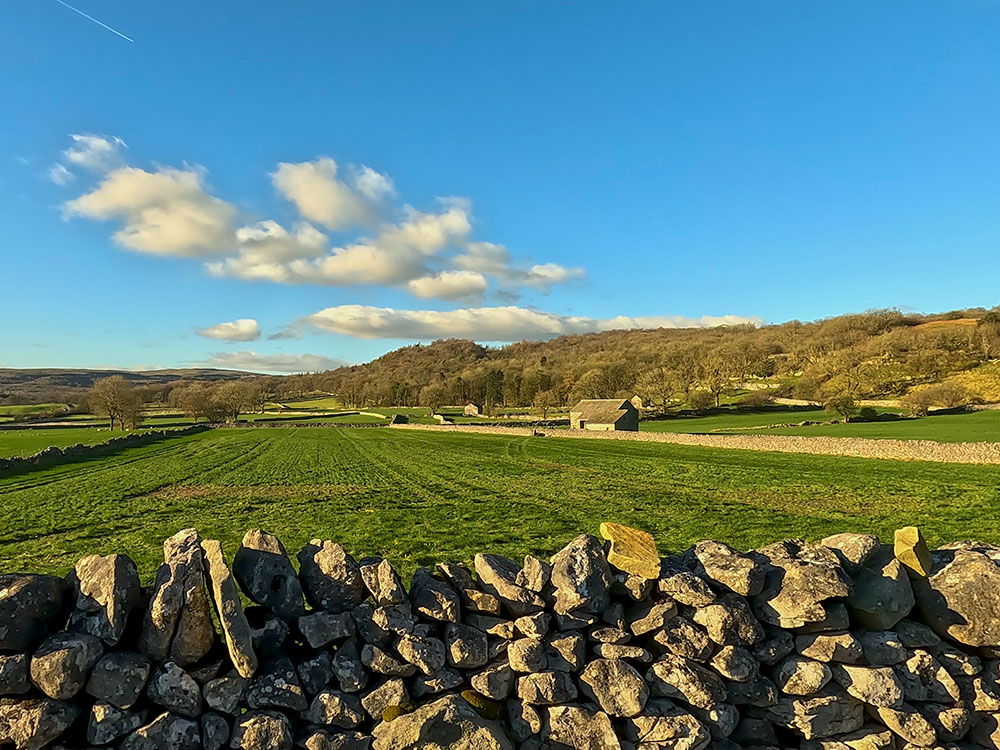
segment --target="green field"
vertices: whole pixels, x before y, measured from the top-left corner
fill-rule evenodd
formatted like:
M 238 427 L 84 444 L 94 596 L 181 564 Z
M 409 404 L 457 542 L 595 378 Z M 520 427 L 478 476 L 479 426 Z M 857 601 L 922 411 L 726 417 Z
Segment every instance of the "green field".
M 0 430 L 0 458 L 28 456 L 51 446 L 63 448 L 76 444 L 92 445 L 105 442 L 115 437 L 131 434 L 121 430 L 112 431 L 87 427 L 77 428 L 24 429 L 12 429 Z
M 697 433 L 704 433 L 735 430 L 745 430 L 750 428 L 775 424 L 795 423 L 805 421 L 829 421 L 835 417 L 823 409 L 786 407 L 764 409 L 757 411 L 735 410 L 731 412 L 704 416 L 679 416 L 656 420 L 645 420 L 640 423 L 640 431 L 649 432 Z
M 752 431 L 774 435 L 808 435 L 880 439 L 927 440 L 942 442 L 1000 442 L 1000 411 L 991 410 L 953 414 L 932 414 L 924 418 L 879 422 L 852 422 L 844 424 L 817 425 L 802 427 L 789 427 Z
M 793 535 L 814 539 L 839 531 L 872 531 L 888 537 L 897 525 L 921 524 L 931 543 L 972 537 L 1000 542 L 1000 467 L 904 462 L 724 450 L 657 444 L 406 431 L 295 428 L 214 430 L 63 465 L 0 477 L 0 554 L 8 568 L 64 573 L 79 555 L 123 551 L 134 557 L 148 581 L 161 557 L 161 540 L 184 526 L 197 526 L 205 536 L 222 538 L 230 555 L 247 528 L 262 527 L 280 535 L 292 553 L 314 536 L 338 539 L 357 555 L 384 554 L 405 570 L 441 559 L 469 560 L 477 550 L 550 555 L 582 530 L 596 533 L 600 520 L 609 519 L 648 529 L 657 536 L 662 552 L 679 550 L 696 540 L 712 536 L 745 548 Z

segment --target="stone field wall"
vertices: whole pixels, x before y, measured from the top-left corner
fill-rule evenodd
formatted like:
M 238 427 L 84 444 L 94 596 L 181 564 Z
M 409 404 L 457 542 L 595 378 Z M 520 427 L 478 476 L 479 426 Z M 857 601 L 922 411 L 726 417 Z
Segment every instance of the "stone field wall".
M 471 568 L 445 563 L 417 570 L 407 585 L 384 558 L 355 559 L 336 542 L 317 539 L 289 556 L 277 538 L 251 530 L 230 560 L 219 543 L 185 529 L 164 542 L 164 561 L 151 586 L 142 587 L 133 561 L 122 555 L 85 557 L 67 577 L 15 573 L 0 575 L 0 748 L 56 748 L 324 750 L 507 749 L 666 750 L 805 748 L 819 750 L 1000 747 L 1000 548 L 970 541 L 929 552 L 916 528 L 901 529 L 889 545 L 863 534 L 840 534 L 813 544 L 794 539 L 745 553 L 711 540 L 661 560 L 648 533 L 602 523 L 601 538 L 581 534 L 549 560 L 478 554 Z

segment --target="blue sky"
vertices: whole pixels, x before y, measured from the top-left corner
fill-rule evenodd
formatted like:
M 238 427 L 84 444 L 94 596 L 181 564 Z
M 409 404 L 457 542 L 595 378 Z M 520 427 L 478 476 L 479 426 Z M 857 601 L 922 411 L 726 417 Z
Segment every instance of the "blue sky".
M 366 360 L 407 343 L 456 334 L 488 342 L 625 326 L 711 324 L 721 320 L 806 320 L 885 305 L 924 311 L 998 304 L 1000 209 L 1000 5 L 994 2 L 686 3 L 217 2 L 80 0 L 73 5 L 135 40 L 132 44 L 52 0 L 12 0 L 0 14 L 0 366 L 229 366 L 288 372 Z

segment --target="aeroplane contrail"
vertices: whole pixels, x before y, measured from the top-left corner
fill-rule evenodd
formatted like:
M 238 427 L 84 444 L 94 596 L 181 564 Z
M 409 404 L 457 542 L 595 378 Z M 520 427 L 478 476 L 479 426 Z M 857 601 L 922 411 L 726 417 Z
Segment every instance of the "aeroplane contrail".
M 133 44 L 135 40 L 93 17 L 81 10 L 70 5 L 62 0 L 56 0 L 56 2 L 73 11 L 124 39 Z

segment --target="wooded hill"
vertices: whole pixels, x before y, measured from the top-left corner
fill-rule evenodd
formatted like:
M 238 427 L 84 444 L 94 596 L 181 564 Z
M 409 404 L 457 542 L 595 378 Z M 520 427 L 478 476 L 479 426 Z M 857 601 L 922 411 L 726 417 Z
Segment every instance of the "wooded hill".
M 822 401 L 844 393 L 853 398 L 895 397 L 924 384 L 937 383 L 1000 358 L 1000 308 L 959 310 L 937 315 L 912 315 L 893 310 L 877 310 L 806 323 L 796 321 L 759 327 L 745 326 L 698 329 L 622 330 L 562 337 L 542 342 L 521 342 L 491 349 L 462 339 L 400 348 L 364 365 L 346 367 L 316 375 L 294 376 L 284 386 L 296 391 L 319 390 L 336 395 L 349 405 L 435 405 L 477 402 L 487 406 L 530 406 L 538 397 L 555 404 L 570 404 L 581 398 L 606 398 L 638 394 L 657 407 L 718 401 L 727 393 L 747 386 L 766 389 L 770 394 Z

